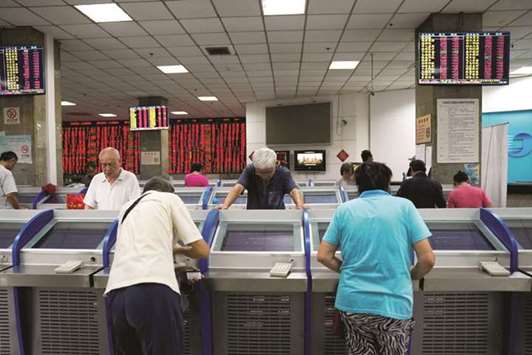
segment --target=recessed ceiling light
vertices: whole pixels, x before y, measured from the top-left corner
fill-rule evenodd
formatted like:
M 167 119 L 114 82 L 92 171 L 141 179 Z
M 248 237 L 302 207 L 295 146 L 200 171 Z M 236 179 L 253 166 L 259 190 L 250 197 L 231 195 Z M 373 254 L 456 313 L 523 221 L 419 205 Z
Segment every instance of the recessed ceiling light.
M 511 72 L 510 74 L 513 75 L 532 75 L 532 66 L 524 66 L 520 68 Z
M 218 101 L 218 98 L 214 96 L 200 96 L 197 98 L 201 101 Z
M 188 73 L 188 70 L 182 65 L 165 65 L 161 66 L 157 66 L 158 69 L 167 74 L 182 73 Z
M 184 111 L 172 111 L 171 113 L 174 115 L 188 115 L 188 112 Z
M 76 106 L 77 104 L 72 102 L 66 101 L 61 101 L 61 106 Z
M 306 0 L 262 0 L 262 4 L 263 10 L 264 15 L 285 15 L 304 14 L 305 12 Z
M 108 118 L 113 117 L 117 117 L 117 115 L 112 113 L 102 113 L 98 114 L 99 116 Z
M 332 70 L 341 69 L 347 69 L 352 70 L 356 68 L 359 63 L 359 61 L 333 61 L 330 65 L 329 69 L 334 69 Z
M 97 23 L 110 22 L 115 22 L 132 21 L 131 17 L 120 8 L 117 4 L 113 3 L 105 3 L 103 4 L 77 5 L 75 7 L 81 12 L 92 20 Z

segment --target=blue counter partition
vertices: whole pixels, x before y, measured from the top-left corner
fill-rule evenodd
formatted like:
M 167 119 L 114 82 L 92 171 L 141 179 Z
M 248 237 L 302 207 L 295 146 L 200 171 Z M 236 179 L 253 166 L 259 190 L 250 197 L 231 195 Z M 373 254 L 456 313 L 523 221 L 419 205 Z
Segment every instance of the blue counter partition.
M 488 228 L 503 244 L 510 253 L 510 272 L 514 272 L 518 271 L 518 246 L 517 242 L 507 226 L 500 218 L 487 209 L 481 207 L 480 212 L 480 219 Z
M 202 208 L 203 210 L 207 210 L 208 208 L 209 201 L 214 189 L 214 187 L 212 186 L 208 186 L 204 191 L 202 194 L 201 199 Z
M 305 296 L 304 317 L 304 355 L 311 355 L 311 348 L 312 304 L 312 284 L 311 261 L 311 248 L 310 241 L 311 237 L 310 224 L 310 219 L 308 210 L 304 208 L 302 218 L 303 228 L 305 259 L 305 268 L 307 279 L 307 287 Z

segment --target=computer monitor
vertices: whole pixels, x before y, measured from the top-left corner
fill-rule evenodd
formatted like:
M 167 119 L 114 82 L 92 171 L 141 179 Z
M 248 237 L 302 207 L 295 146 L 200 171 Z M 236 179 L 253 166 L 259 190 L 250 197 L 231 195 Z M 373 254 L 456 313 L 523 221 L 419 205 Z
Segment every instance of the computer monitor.
M 295 159 L 295 165 L 294 167 L 296 171 L 326 171 L 326 150 L 306 150 L 304 151 L 294 151 Z

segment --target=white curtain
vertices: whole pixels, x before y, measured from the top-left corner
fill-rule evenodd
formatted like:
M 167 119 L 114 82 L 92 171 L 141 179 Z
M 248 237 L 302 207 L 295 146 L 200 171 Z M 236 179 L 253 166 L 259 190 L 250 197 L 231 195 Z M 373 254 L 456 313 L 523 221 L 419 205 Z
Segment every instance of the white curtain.
M 488 127 L 482 128 L 482 145 L 481 176 L 481 186 L 492 201 L 495 207 L 506 207 L 507 201 L 507 184 L 508 162 L 508 123 L 504 123 Z

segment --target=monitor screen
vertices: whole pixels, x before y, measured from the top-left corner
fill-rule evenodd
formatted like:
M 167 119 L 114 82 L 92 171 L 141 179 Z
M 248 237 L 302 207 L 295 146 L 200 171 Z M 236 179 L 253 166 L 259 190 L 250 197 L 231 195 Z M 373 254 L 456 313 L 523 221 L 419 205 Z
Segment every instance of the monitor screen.
M 227 193 L 217 193 L 215 196 L 214 201 L 212 201 L 216 204 L 222 204 L 224 201 L 227 195 Z M 233 204 L 247 204 L 247 195 L 240 195 L 234 202 Z
M 8 47 L 0 47 L 0 96 L 7 95 L 41 94 L 45 93 L 44 82 L 43 53 L 43 49 L 37 46 L 12 46 Z
M 222 243 L 222 251 L 253 251 L 257 252 L 276 251 L 294 251 L 293 233 L 292 230 L 275 231 L 267 230 L 228 230 Z
M 295 165 L 294 167 L 296 171 L 326 171 L 326 150 L 310 150 L 308 151 L 294 151 L 295 159 Z
M 200 201 L 201 193 L 199 194 L 185 194 L 177 193 L 177 194 L 185 204 L 198 204 Z
M 418 33 L 418 56 L 417 60 L 418 70 L 418 84 L 453 84 L 462 85 L 466 84 L 481 85 L 500 85 L 509 84 L 510 32 L 495 32 L 435 33 Z
M 0 249 L 5 249 L 9 247 L 13 242 L 18 233 L 22 227 L 22 224 L 18 223 L 1 223 L 0 226 Z
M 516 221 L 506 221 L 509 227 L 515 238 L 523 249 L 532 250 L 532 220 L 518 220 Z
M 428 223 L 432 236 L 429 240 L 432 246 L 436 250 L 481 250 L 485 251 L 490 250 L 494 250 L 494 248 L 486 238 L 482 234 L 480 230 L 473 224 L 434 224 Z
M 130 125 L 130 130 L 149 130 L 166 129 L 169 127 L 168 110 L 167 106 L 140 106 L 136 107 L 129 107 Z
M 290 151 L 276 151 L 277 157 L 277 163 L 281 166 L 286 167 L 284 168 L 290 169 Z
M 59 222 L 52 227 L 32 248 L 45 249 L 96 249 L 102 240 L 109 226 L 107 223 L 75 223 Z

